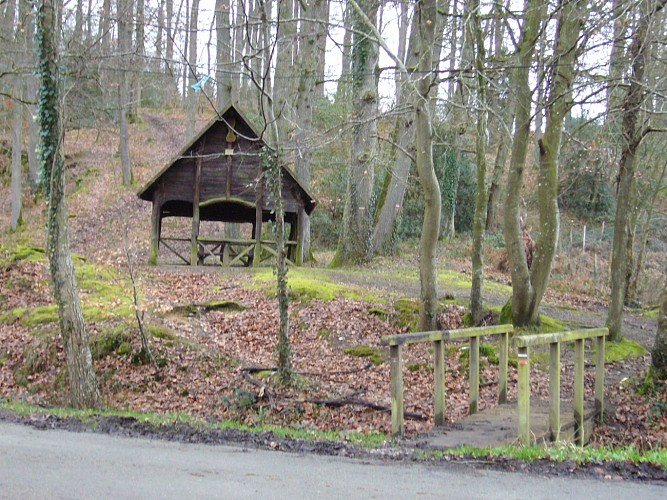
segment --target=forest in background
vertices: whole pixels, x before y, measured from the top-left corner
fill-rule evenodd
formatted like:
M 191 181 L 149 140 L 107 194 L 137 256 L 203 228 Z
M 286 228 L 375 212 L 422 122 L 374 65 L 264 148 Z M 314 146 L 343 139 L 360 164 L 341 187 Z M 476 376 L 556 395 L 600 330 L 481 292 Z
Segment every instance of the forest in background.
M 420 329 L 436 325 L 435 243 L 470 231 L 473 286 L 470 308 L 475 322 L 483 316 L 484 244 L 505 247 L 512 286 L 511 315 L 515 325 L 535 323 L 557 256 L 594 242 L 602 248 L 593 265 L 600 292 L 609 303 L 608 324 L 613 339 L 621 338 L 623 307 L 645 296 L 655 302 L 665 271 L 659 268 L 643 283 L 646 255 L 665 252 L 664 71 L 665 1 L 504 1 L 328 2 L 242 1 L 231 3 L 105 1 L 101 3 L 77 1 L 52 4 L 59 15 L 56 34 L 61 93 L 60 109 L 66 131 L 85 129 L 111 132 L 118 149 L 119 180 L 131 189 L 136 188 L 129 128 L 155 109 L 184 124 L 183 143 L 195 133 L 197 115 L 211 116 L 233 102 L 245 111 L 320 201 L 309 230 L 314 248 L 335 248 L 332 265 L 364 264 L 378 254 L 392 254 L 403 241 L 418 239 L 421 294 Z M 43 190 L 44 170 L 39 168 L 38 78 L 34 34 L 34 12 L 29 1 L 2 1 L 0 76 L 3 136 L 2 181 L 10 185 L 10 228 L 15 231 L 23 222 L 23 207 Z

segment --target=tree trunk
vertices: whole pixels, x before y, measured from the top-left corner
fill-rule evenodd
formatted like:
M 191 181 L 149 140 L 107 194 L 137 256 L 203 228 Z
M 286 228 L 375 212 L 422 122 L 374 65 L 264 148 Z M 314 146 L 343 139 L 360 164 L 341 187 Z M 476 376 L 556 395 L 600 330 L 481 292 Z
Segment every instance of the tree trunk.
M 346 2 L 344 17 L 344 33 L 342 49 L 341 74 L 337 83 L 335 99 L 337 103 L 345 103 L 350 94 L 351 69 L 352 39 L 353 28 L 352 30 L 352 7 Z
M 471 17 L 466 24 L 475 45 L 475 63 L 477 79 L 477 122 L 476 145 L 477 185 L 475 208 L 473 224 L 472 265 L 472 279 L 470 299 L 470 308 L 473 324 L 480 324 L 484 314 L 482 292 L 484 273 L 483 250 L 485 222 L 487 210 L 486 171 L 486 156 L 487 122 L 486 75 L 484 74 L 485 58 L 484 39 L 481 25 L 479 9 L 479 0 L 469 0 Z
M 59 323 L 66 356 L 72 406 L 79 408 L 95 407 L 100 400 L 80 301 L 69 247 L 67 223 L 68 219 L 66 204 L 64 176 L 63 139 L 60 110 L 60 95 L 57 49 L 60 30 L 60 19 L 58 3 L 53 4 L 51 0 L 40 0 L 37 5 L 37 20 L 36 35 L 38 51 L 38 73 L 41 79 L 39 109 L 42 142 L 40 160 L 44 170 L 50 172 L 49 202 L 47 216 L 47 254 L 49 258 L 52 290 L 59 312 Z
M 187 122 L 186 133 L 188 140 L 193 139 L 195 132 L 197 108 L 199 93 L 193 86 L 198 80 L 197 67 L 198 46 L 197 43 L 198 27 L 199 0 L 191 0 L 191 5 L 189 18 L 188 41 L 187 80 Z
M 129 151 L 129 136 L 128 113 L 130 97 L 130 87 L 129 70 L 127 61 L 130 56 L 130 51 L 132 34 L 131 25 L 131 4 L 129 0 L 118 0 L 118 45 L 119 49 L 118 60 L 118 81 L 119 79 L 118 92 L 119 132 L 119 151 L 123 185 L 127 186 L 131 184 L 133 180 Z
M 486 231 L 492 231 L 497 230 L 499 226 L 498 206 L 500 201 L 500 189 L 505 172 L 505 166 L 509 150 L 508 141 L 501 139 L 498 144 L 491 182 L 489 187 L 488 194 L 486 221 Z
M 132 58 L 133 63 L 132 78 L 132 88 L 130 102 L 129 112 L 133 122 L 136 122 L 139 118 L 139 111 L 142 99 L 142 79 L 144 75 L 145 49 L 145 0 L 136 0 L 135 37 L 135 49 Z
M 216 91 L 216 106 L 218 113 L 222 112 L 226 107 L 232 104 L 232 47 L 230 17 L 230 0 L 216 0 L 216 82 L 217 86 Z
M 530 271 L 530 280 L 532 287 L 532 296 L 528 322 L 535 323 L 539 321 L 539 307 L 548 282 L 559 239 L 558 172 L 558 165 L 564 120 L 572 106 L 572 87 L 575 77 L 575 66 L 578 55 L 578 40 L 588 13 L 586 0 L 561 0 L 561 11 L 557 27 L 554 58 L 558 63 L 552 65 L 547 88 L 546 117 L 546 129 L 539 141 L 539 169 L 537 190 L 540 227 L 539 234 L 535 244 L 535 252 Z
M 243 52 L 245 38 L 244 33 L 244 25 L 243 0 L 237 0 L 236 3 L 235 16 L 236 24 L 234 30 L 234 43 L 233 60 L 237 60 Z M 241 98 L 241 90 L 244 82 L 241 77 L 242 71 L 235 64 L 235 70 L 232 76 L 233 84 L 232 96 L 233 102 L 239 102 Z
M 357 4 L 366 15 L 366 19 L 355 9 L 352 13 L 352 25 L 354 30 L 352 60 L 352 85 L 354 122 L 350 162 L 343 227 L 337 250 L 331 265 L 354 264 L 366 262 L 372 257 L 372 219 L 374 207 L 373 193 L 375 164 L 377 160 L 377 121 L 378 91 L 376 69 L 378 62 L 378 48 L 372 28 L 368 24 L 376 25 L 379 2 L 375 0 L 363 0 Z
M 376 221 L 373 231 L 373 248 L 376 253 L 387 254 L 392 252 L 394 243 L 393 239 L 397 216 L 402 208 L 411 168 L 414 161 L 415 151 L 415 139 L 414 118 L 413 109 L 402 109 L 414 102 L 414 83 L 409 75 L 398 72 L 400 76 L 397 80 L 398 87 L 396 108 L 402 112 L 397 115 L 395 129 L 397 146 L 393 159 L 393 166 L 388 169 L 378 204 Z M 416 67 L 419 61 L 419 44 L 418 39 L 419 31 L 419 23 L 413 21 L 410 34 L 405 65 L 408 68 Z
M 18 74 L 14 76 L 14 95 L 15 99 L 13 105 L 12 144 L 11 177 L 11 213 L 10 226 L 12 230 L 16 230 L 23 222 L 22 216 L 23 206 L 23 180 L 22 157 L 22 149 L 23 107 L 22 101 L 23 93 L 23 76 Z
M 651 45 L 649 38 L 651 24 L 655 16 L 663 9 L 667 0 L 660 0 L 656 2 L 645 1 L 641 3 L 641 15 L 628 52 L 629 60 L 632 61 L 630 82 L 622 107 L 622 148 L 618 175 L 617 202 L 611 261 L 611 293 L 607 321 L 611 341 L 619 341 L 622 337 L 623 300 L 625 295 L 626 254 L 627 234 L 632 185 L 635 173 L 635 155 L 643 137 L 638 121 L 640 110 L 646 98 L 644 77 L 646 61 L 650 55 Z
M 276 49 L 276 65 L 274 74 L 273 97 L 274 113 L 278 121 L 279 136 L 281 143 L 285 144 L 291 140 L 295 116 L 294 109 L 294 92 L 295 88 L 292 84 L 292 69 L 295 62 L 296 40 L 297 32 L 296 27 L 297 23 L 293 9 L 294 5 L 292 0 L 278 0 L 278 23 Z
M 656 378 L 663 380 L 667 379 L 667 283 L 665 283 L 659 301 L 659 309 L 657 323 L 657 330 L 653 349 L 652 350 L 652 364 Z
M 639 250 L 635 265 L 635 269 L 627 293 L 627 297 L 631 300 L 635 301 L 637 294 L 639 278 L 644 265 L 644 259 L 646 246 L 651 226 L 651 222 L 656 201 L 658 194 L 663 187 L 663 181 L 667 172 L 667 162 L 665 162 L 660 170 L 660 174 L 652 185 L 652 189 L 646 209 L 646 214 L 640 237 L 640 241 Z
M 318 73 L 318 52 L 322 43 L 322 39 L 326 38 L 327 12 L 327 0 L 315 0 L 303 6 L 303 19 L 299 39 L 299 50 L 298 59 L 300 67 L 300 77 L 298 82 L 296 99 L 295 116 L 297 123 L 293 139 L 296 150 L 294 159 L 296 176 L 306 189 L 310 189 L 310 165 L 313 151 L 312 130 L 313 109 L 317 98 L 317 90 L 316 81 Z M 299 229 L 300 234 L 297 240 L 303 243 L 297 250 L 297 263 L 301 263 L 309 260 L 310 250 L 310 219 L 303 209 L 298 218 L 301 222 Z
M 416 167 L 424 195 L 424 218 L 419 249 L 419 259 L 421 298 L 418 328 L 423 331 L 436 329 L 437 297 L 437 271 L 435 261 L 441 211 L 441 201 L 439 185 L 435 173 L 433 161 L 433 141 L 430 111 L 430 90 L 433 84 L 433 56 L 434 32 L 437 14 L 436 0 L 418 0 L 415 7 L 415 22 L 419 23 L 419 52 L 418 79 L 416 83 L 415 107 Z
M 541 23 L 540 13 L 542 2 L 538 0 L 527 0 L 525 6 L 520 40 L 516 60 L 516 67 L 512 83 L 515 94 L 515 126 L 505 202 L 504 225 L 504 232 L 511 272 L 512 286 L 512 311 L 514 323 L 518 325 L 527 324 L 531 315 L 530 307 L 532 292 L 529 270 L 524 249 L 519 209 L 521 198 L 521 189 L 529 139 L 531 118 L 531 92 L 529 84 L 530 68 L 537 38 L 539 34 Z
M 37 123 L 35 117 L 37 112 L 36 108 L 37 88 L 38 83 L 35 74 L 34 35 L 34 26 L 35 22 L 33 10 L 29 9 L 28 17 L 26 21 L 25 49 L 30 73 L 26 77 L 26 84 L 27 100 L 31 103 L 27 105 L 28 115 L 28 147 L 27 151 L 28 161 L 28 176 L 32 193 L 36 195 L 38 188 L 38 177 L 39 167 L 37 155 L 39 140 L 39 132 Z

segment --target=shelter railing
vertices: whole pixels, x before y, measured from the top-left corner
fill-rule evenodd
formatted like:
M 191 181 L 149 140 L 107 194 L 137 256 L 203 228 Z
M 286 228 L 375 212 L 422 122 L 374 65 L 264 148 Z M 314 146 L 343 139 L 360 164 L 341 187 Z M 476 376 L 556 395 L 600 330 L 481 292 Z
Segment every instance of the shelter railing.
M 608 334 L 608 328 L 598 328 L 546 334 L 537 334 L 513 337 L 512 342 L 513 346 L 518 348 L 518 403 L 519 421 L 518 425 L 519 441 L 523 444 L 529 444 L 531 435 L 530 430 L 530 371 L 529 348 L 542 345 L 550 345 L 549 358 L 549 435 L 552 440 L 558 440 L 561 429 L 560 418 L 560 396 L 561 344 L 574 341 L 575 345 L 573 399 L 575 431 L 575 439 L 579 444 L 584 445 L 584 343 L 586 339 L 593 339 L 596 343 L 595 393 L 595 411 L 598 422 L 602 422 L 604 407 L 604 378 L 605 338 Z
M 508 344 L 509 336 L 513 329 L 512 325 L 496 325 L 463 329 L 422 332 L 386 336 L 382 338 L 381 343 L 390 347 L 392 434 L 395 436 L 404 434 L 404 412 L 402 358 L 402 349 L 404 345 L 416 343 L 432 342 L 434 349 L 434 418 L 436 426 L 443 426 L 445 422 L 445 342 L 452 340 L 469 339 L 469 410 L 471 414 L 477 412 L 479 400 L 479 340 L 481 336 L 490 335 L 500 335 L 499 364 L 499 378 L 498 399 L 499 403 L 505 403 L 507 396 Z
M 253 261 L 253 255 L 256 249 L 257 240 L 253 239 L 236 239 L 226 238 L 204 237 L 201 236 L 196 239 L 199 247 L 199 256 L 200 264 L 208 256 L 212 256 L 220 259 L 220 265 L 231 266 L 237 264 L 250 265 Z M 266 251 L 269 256 L 278 257 L 275 241 L 261 239 L 260 246 L 261 251 Z M 286 248 L 296 247 L 297 241 L 285 241 Z M 288 264 L 294 264 L 291 259 L 287 259 Z

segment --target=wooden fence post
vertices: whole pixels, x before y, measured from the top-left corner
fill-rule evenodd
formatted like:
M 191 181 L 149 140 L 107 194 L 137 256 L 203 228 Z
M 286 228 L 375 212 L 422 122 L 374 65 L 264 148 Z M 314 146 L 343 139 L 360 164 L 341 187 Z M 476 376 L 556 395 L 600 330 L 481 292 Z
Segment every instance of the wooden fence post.
M 508 353 L 509 333 L 505 332 L 500 335 L 499 373 L 499 387 L 498 404 L 504 404 L 507 400 L 507 390 L 508 368 Z
M 577 339 L 575 342 L 574 379 L 574 399 L 573 403 L 574 409 L 575 440 L 579 445 L 583 446 L 585 442 L 584 433 L 584 339 Z
M 470 337 L 469 346 L 469 414 L 471 415 L 477 412 L 479 400 L 479 336 L 474 336 Z
M 597 415 L 597 422 L 602 424 L 604 415 L 604 390 L 605 368 L 605 336 L 600 336 L 596 338 L 596 349 L 597 353 L 596 358 L 595 389 L 595 408 Z
M 392 436 L 402 435 L 404 431 L 403 427 L 404 417 L 403 388 L 402 363 L 402 345 L 391 345 L 390 350 L 391 389 L 391 404 L 392 426 Z
M 441 340 L 433 342 L 434 348 L 434 424 L 437 426 L 445 426 L 446 405 L 445 400 L 446 393 L 445 378 L 445 342 Z
M 549 394 L 550 398 L 549 411 L 549 427 L 550 439 L 553 441 L 558 441 L 560 436 L 560 381 L 561 361 L 560 342 L 555 342 L 550 344 L 550 351 L 549 360 L 550 364 L 549 385 Z
M 522 445 L 530 445 L 530 392 L 529 369 L 529 360 L 528 347 L 518 347 L 518 428 L 519 440 Z

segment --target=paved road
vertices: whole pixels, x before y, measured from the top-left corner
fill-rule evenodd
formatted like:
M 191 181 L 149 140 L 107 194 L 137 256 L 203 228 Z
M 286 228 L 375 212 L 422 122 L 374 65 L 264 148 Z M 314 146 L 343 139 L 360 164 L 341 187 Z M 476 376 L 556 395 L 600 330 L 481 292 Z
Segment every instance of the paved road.
M 538 477 L 515 473 L 475 470 L 457 466 L 434 466 L 406 463 L 371 463 L 348 459 L 241 449 L 236 447 L 195 445 L 125 438 L 88 433 L 82 434 L 56 430 L 42 431 L 19 425 L 0 422 L 0 497 L 16 499 L 49 498 L 249 498 L 261 499 L 284 498 L 486 498 L 510 499 L 515 498 L 584 498 L 588 500 L 616 498 L 667 499 L 667 487 L 638 483 Z

